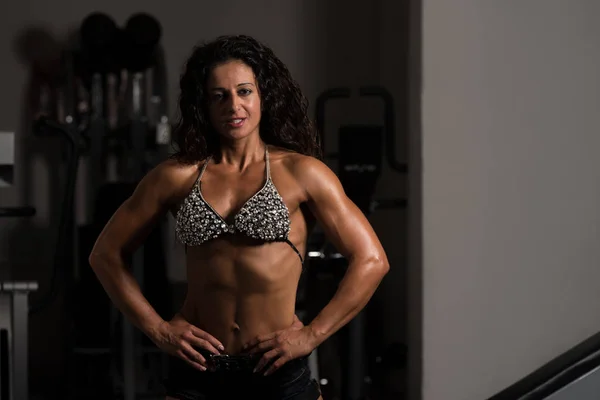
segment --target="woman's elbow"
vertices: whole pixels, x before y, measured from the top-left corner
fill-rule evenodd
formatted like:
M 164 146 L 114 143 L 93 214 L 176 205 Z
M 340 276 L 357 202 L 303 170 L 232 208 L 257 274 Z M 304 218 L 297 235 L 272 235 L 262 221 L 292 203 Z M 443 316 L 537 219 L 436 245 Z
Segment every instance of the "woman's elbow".
M 390 268 L 389 262 L 385 256 L 374 255 L 374 256 L 368 257 L 367 261 L 362 265 L 366 266 L 365 270 L 372 276 L 376 276 L 381 279 L 389 272 Z
M 375 263 L 375 267 L 376 271 L 380 274 L 382 278 L 389 272 L 390 268 L 389 262 L 388 260 L 384 258 L 384 259 L 379 258 Z
M 95 270 L 102 269 L 115 264 L 119 264 L 120 260 L 120 252 L 116 249 L 107 248 L 107 246 L 103 246 L 98 243 L 94 246 L 88 257 L 88 262 L 91 268 Z
M 106 264 L 106 262 L 107 256 L 103 253 L 100 252 L 96 250 L 92 250 L 89 255 L 88 258 L 88 263 L 91 268 L 95 270 L 101 268 L 102 266 Z

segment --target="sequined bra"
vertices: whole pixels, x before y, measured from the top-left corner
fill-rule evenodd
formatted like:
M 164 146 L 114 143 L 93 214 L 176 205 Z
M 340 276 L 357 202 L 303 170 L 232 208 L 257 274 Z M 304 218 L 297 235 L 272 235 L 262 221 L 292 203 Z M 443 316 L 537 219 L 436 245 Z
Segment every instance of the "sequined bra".
M 290 218 L 288 209 L 276 188 L 271 178 L 270 171 L 269 154 L 267 149 L 265 153 L 266 167 L 266 181 L 262 188 L 249 199 L 245 203 L 233 219 L 233 224 L 227 223 L 223 217 L 215 211 L 212 207 L 204 198 L 201 191 L 201 179 L 211 158 L 207 159 L 189 195 L 186 197 L 176 215 L 176 234 L 179 241 L 186 246 L 198 246 L 210 240 L 215 239 L 225 234 L 232 234 L 239 232 L 251 238 L 269 242 L 280 241 L 288 243 L 297 254 L 303 263 L 302 255 L 288 238 L 290 230 Z

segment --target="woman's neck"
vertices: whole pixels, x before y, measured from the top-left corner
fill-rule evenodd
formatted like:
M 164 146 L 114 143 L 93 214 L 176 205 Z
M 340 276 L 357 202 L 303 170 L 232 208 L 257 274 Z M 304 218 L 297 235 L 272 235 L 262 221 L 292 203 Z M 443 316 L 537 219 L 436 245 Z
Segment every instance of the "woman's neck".
M 218 162 L 223 163 L 236 168 L 237 170 L 242 171 L 246 169 L 250 165 L 256 162 L 263 161 L 265 154 L 267 144 L 262 141 L 259 136 L 251 137 L 236 141 L 221 141 L 221 145 Z

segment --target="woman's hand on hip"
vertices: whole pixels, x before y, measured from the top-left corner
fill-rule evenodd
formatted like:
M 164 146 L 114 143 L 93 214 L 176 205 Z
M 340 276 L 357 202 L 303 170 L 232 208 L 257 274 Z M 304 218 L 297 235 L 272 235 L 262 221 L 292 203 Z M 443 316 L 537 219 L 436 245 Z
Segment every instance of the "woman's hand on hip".
M 194 347 L 204 349 L 213 354 L 220 354 L 224 349 L 223 345 L 215 338 L 208 333 L 191 324 L 178 313 L 172 320 L 163 322 L 157 330 L 152 340 L 162 350 L 170 354 L 181 358 L 193 367 L 202 371 L 206 371 L 209 366 L 206 358 L 197 351 Z
M 295 319 L 294 324 L 285 329 L 268 334 L 258 336 L 243 346 L 244 353 L 251 354 L 261 353 L 263 354 L 256 366 L 254 372 L 261 372 L 268 366 L 263 375 L 269 375 L 276 371 L 289 361 L 298 358 L 308 355 L 313 351 L 316 346 L 313 333 L 311 328 L 304 326 L 299 320 Z

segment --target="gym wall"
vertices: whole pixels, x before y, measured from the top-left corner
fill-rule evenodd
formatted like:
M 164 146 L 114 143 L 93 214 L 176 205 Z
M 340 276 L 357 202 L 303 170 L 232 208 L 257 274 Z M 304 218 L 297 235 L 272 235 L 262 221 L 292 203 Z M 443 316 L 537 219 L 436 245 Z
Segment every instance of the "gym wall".
M 600 189 L 600 119 L 600 27 L 597 22 L 600 2 L 582 0 L 470 1 L 423 0 L 423 130 L 422 134 L 423 180 L 423 326 L 424 400 L 479 400 L 488 398 L 600 330 L 599 263 Z
M 31 29 L 45 29 L 59 40 L 78 27 L 84 17 L 94 11 L 106 12 L 121 24 L 134 12 L 145 11 L 157 17 L 163 26 L 162 43 L 165 49 L 169 82 L 170 115 L 175 116 L 179 74 L 184 61 L 198 41 L 229 33 L 248 33 L 269 43 L 288 66 L 303 88 L 313 106 L 316 96 L 324 89 L 337 86 L 357 87 L 382 83 L 394 96 L 401 97 L 405 84 L 396 72 L 405 63 L 405 55 L 388 48 L 397 44 L 393 37 L 403 10 L 392 1 L 366 2 L 355 0 L 230 1 L 226 3 L 189 1 L 183 2 L 148 1 L 86 0 L 76 2 L 31 0 L 27 2 L 15 2 L 2 14 L 0 28 L 0 86 L 3 94 L 0 100 L 0 130 L 17 131 L 17 154 L 16 185 L 9 189 L 0 189 L 0 205 L 7 206 L 28 204 L 37 208 L 39 214 L 27 221 L 0 220 L 0 265 L 4 275 L 8 264 L 12 264 L 12 279 L 38 279 L 42 290 L 50 277 L 53 237 L 59 204 L 48 199 L 56 195 L 56 177 L 48 167 L 57 164 L 61 156 L 54 141 L 31 137 L 30 116 L 24 108 L 30 78 L 27 65 L 18 56 L 18 40 Z M 393 268 L 378 293 L 379 301 L 395 304 L 386 311 L 385 342 L 404 340 L 404 311 L 403 279 L 405 264 L 405 215 L 403 211 L 380 211 L 371 218 L 386 248 Z M 62 371 L 63 356 L 61 349 L 63 342 L 61 303 L 60 299 L 41 315 L 36 315 L 30 322 L 31 335 L 30 339 L 31 385 L 36 391 L 51 392 Z M 380 105 L 375 101 L 358 101 L 344 107 L 333 105 L 328 113 L 328 127 L 335 129 L 341 122 L 380 122 Z M 404 180 L 384 167 L 377 194 L 386 197 L 399 197 L 405 195 Z M 169 276 L 174 283 L 185 280 L 181 249 L 176 246 L 174 238 L 169 238 Z M 39 155 L 49 148 L 56 149 L 55 155 Z M 398 151 L 407 145 L 399 136 Z M 329 148 L 335 148 L 335 137 L 332 133 Z M 406 133 L 398 122 L 397 129 L 402 135 Z M 83 171 L 78 180 L 86 179 Z

